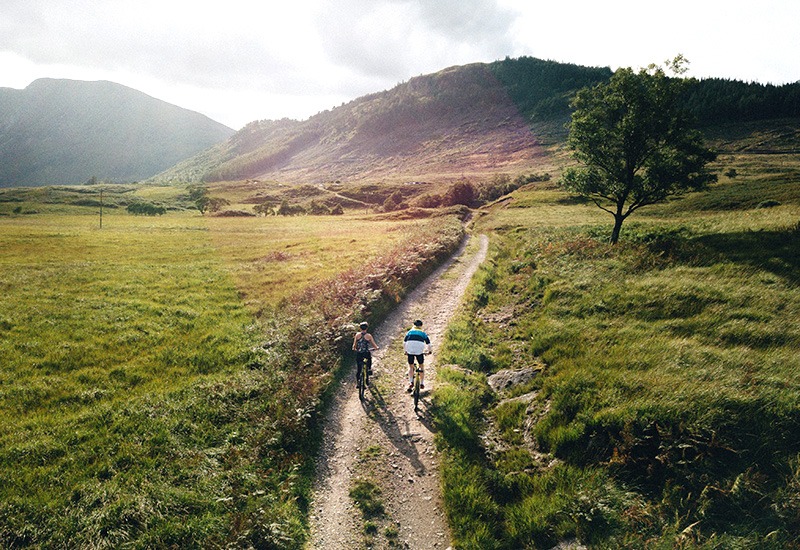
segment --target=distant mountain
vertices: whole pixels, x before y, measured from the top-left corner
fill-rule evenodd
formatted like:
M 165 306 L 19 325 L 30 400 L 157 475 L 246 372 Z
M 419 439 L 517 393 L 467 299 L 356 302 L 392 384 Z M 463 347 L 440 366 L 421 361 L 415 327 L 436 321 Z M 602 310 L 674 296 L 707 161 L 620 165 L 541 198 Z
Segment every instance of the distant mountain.
M 0 186 L 29 186 L 83 183 L 92 178 L 117 182 L 131 182 L 149 178 L 182 160 L 225 140 L 233 134 L 233 130 L 198 113 L 172 105 L 127 87 L 107 81 L 90 82 L 58 79 L 39 79 L 23 90 L 0 88 Z

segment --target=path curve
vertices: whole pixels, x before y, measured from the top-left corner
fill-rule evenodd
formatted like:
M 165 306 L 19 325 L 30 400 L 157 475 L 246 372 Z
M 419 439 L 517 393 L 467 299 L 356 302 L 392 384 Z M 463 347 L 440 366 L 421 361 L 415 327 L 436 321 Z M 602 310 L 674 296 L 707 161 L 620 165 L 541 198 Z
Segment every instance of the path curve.
M 311 536 L 307 548 L 332 550 L 362 548 L 404 547 L 414 549 L 445 549 L 450 547 L 450 535 L 443 509 L 432 419 L 429 413 L 430 391 L 436 384 L 436 349 L 472 277 L 485 257 L 488 249 L 488 237 L 479 235 L 477 246 L 470 246 L 471 237 L 466 238 L 457 252 L 413 291 L 387 319 L 372 331 L 381 349 L 373 353 L 374 376 L 366 401 L 361 404 L 354 386 L 354 366 L 345 378 L 328 415 L 324 429 L 324 441 L 317 463 L 317 472 L 310 510 Z M 435 353 L 426 359 L 426 386 L 418 413 L 414 412 L 410 397 L 406 392 L 407 366 L 402 350 L 402 337 L 416 317 L 425 320 L 424 328 L 431 338 Z M 379 486 L 386 513 L 381 519 L 380 529 L 365 535 L 364 520 L 348 495 L 353 481 L 366 475 Z

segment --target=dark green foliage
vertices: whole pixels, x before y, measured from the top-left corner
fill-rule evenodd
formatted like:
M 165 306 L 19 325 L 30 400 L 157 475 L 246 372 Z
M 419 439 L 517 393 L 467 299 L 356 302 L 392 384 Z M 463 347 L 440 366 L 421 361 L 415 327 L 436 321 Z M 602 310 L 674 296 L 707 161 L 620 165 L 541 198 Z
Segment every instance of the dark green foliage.
M 136 202 L 127 206 L 126 210 L 130 213 L 136 215 L 150 215 L 148 216 L 162 215 L 166 213 L 166 207 L 155 205 L 151 203 Z
M 566 118 L 570 111 L 569 107 L 571 98 L 577 90 L 608 80 L 613 72 L 608 68 L 595 68 L 555 62 L 529 57 L 522 57 L 517 59 L 508 58 L 491 64 L 490 68 L 500 82 L 504 85 L 522 113 L 532 119 Z
M 610 80 L 612 72 L 608 67 L 598 68 L 561 63 L 528 57 L 516 59 L 507 58 L 489 65 L 497 77 L 505 85 L 510 95 L 523 113 L 532 119 L 545 120 L 552 118 L 563 118 L 568 117 L 570 100 L 579 89 Z M 729 122 L 738 122 L 800 116 L 800 83 L 793 83 L 779 86 L 722 79 L 691 79 L 684 95 L 685 106 L 696 118 L 700 124 L 706 126 Z
M 389 195 L 383 203 L 382 207 L 385 212 L 389 212 L 403 209 L 408 208 L 408 203 L 404 199 L 404 195 L 398 190 Z
M 497 174 L 490 180 L 484 183 L 479 186 L 477 200 L 482 204 L 488 203 L 508 194 L 521 187 L 530 183 L 547 182 L 551 177 L 549 173 L 538 174 L 532 173 L 527 175 L 522 174 L 513 179 L 507 174 Z
M 567 143 L 579 165 L 565 169 L 561 183 L 566 189 L 592 200 L 598 207 L 612 215 L 615 220 L 609 242 L 617 243 L 624 219 L 640 208 L 664 201 L 667 197 L 680 194 L 688 190 L 697 190 L 716 180 L 716 176 L 708 172 L 705 166 L 716 158 L 716 154 L 704 146 L 702 135 L 691 127 L 691 122 L 680 102 L 680 94 L 685 84 L 681 81 L 668 78 L 661 68 L 652 71 L 642 70 L 635 74 L 631 69 L 618 69 L 608 83 L 581 90 L 576 96 Z M 680 57 L 672 63 L 680 69 Z
M 332 212 L 325 204 L 315 201 L 317 200 L 312 200 L 308 208 L 307 213 L 311 215 L 328 215 Z
M 275 211 L 276 215 L 287 216 L 294 216 L 304 214 L 307 212 L 302 206 L 289 204 L 288 200 L 283 200 L 280 205 Z
M 191 186 L 187 188 L 187 200 L 194 204 L 194 205 L 201 214 L 204 214 L 209 207 L 211 200 L 208 194 L 208 190 L 205 186 Z
M 462 205 L 471 207 L 476 205 L 477 195 L 475 187 L 470 182 L 458 182 L 451 185 L 447 190 L 443 196 L 441 206 L 449 206 Z
M 685 93 L 685 105 L 702 125 L 709 126 L 729 122 L 740 122 L 800 116 L 800 82 L 776 86 L 771 84 L 749 83 L 725 79 L 691 79 Z

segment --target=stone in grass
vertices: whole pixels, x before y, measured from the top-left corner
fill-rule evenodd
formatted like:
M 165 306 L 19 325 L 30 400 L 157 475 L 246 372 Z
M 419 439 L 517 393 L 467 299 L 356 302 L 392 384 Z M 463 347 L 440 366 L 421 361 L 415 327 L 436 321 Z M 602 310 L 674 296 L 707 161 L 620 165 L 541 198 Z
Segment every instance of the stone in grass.
M 516 370 L 508 369 L 503 369 L 488 377 L 488 385 L 496 392 L 508 391 L 519 385 L 525 384 L 531 380 L 541 372 L 541 368 L 525 368 Z

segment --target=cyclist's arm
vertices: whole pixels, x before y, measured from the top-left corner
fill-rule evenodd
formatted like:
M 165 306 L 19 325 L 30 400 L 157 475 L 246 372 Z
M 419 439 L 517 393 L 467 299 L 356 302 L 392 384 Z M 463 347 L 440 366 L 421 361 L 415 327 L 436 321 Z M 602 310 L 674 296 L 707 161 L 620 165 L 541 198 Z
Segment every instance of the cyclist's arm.
M 358 334 L 357 332 L 354 336 L 353 344 L 352 347 L 352 351 L 356 351 L 356 346 L 358 339 Z
M 375 350 L 379 349 L 379 347 L 375 341 L 373 336 L 370 334 L 369 333 L 366 337 L 368 341 L 369 342 L 370 342 L 373 347 L 371 349 Z

